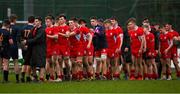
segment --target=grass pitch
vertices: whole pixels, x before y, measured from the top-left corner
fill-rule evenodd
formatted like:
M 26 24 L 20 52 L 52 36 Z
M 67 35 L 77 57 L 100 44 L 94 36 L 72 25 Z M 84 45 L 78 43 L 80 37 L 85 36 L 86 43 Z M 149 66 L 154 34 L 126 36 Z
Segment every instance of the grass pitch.
M 180 80 L 173 80 L 169 81 L 161 80 L 153 80 L 135 81 L 128 81 L 124 80 L 112 81 L 96 81 L 98 80 L 92 81 L 83 81 L 79 82 L 75 81 L 66 82 L 54 83 L 22 83 L 16 84 L 15 81 L 15 76 L 11 74 L 9 79 L 11 82 L 6 84 L 0 83 L 0 93 L 180 93 Z M 2 80 L 2 76 L 0 76 L 0 80 Z

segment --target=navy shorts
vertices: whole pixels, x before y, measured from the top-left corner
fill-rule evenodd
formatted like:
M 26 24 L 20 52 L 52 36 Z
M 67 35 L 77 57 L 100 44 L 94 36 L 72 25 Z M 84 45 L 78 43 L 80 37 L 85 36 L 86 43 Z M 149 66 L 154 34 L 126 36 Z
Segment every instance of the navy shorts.
M 6 59 L 10 59 L 9 49 L 8 45 L 7 47 L 3 47 L 3 49 L 1 53 L 1 57 Z
M 18 59 L 18 46 L 17 45 L 13 45 L 11 46 L 10 47 L 9 53 L 10 57 L 10 58 L 14 59 Z
M 24 62 L 23 66 L 24 65 L 30 65 L 32 53 L 32 50 L 29 46 L 27 50 L 22 50 L 22 51 Z
M 125 63 L 132 63 L 132 56 L 130 51 L 128 52 L 123 52 L 122 56 Z

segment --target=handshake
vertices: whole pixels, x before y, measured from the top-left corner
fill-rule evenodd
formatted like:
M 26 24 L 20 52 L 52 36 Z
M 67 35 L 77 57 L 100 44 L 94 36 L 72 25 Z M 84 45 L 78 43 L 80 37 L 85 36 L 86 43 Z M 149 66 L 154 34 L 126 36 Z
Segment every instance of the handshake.
M 26 50 L 28 47 L 26 44 L 27 42 L 27 40 L 23 39 L 25 40 L 21 40 L 22 49 Z
M 68 37 L 66 38 L 70 37 L 70 32 L 66 32 L 65 37 Z
M 24 47 L 26 45 L 27 41 L 28 40 L 24 39 L 22 41 L 21 39 L 21 43 Z
M 69 38 L 71 34 L 70 32 L 66 32 L 65 34 L 59 33 L 59 35 L 61 35 L 67 38 Z

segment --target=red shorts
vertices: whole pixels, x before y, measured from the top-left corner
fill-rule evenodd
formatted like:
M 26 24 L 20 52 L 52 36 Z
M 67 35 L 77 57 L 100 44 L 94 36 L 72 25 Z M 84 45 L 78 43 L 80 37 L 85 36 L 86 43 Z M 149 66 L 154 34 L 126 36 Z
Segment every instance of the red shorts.
M 110 58 L 114 58 L 119 56 L 119 53 L 114 52 L 116 51 L 116 48 L 108 48 L 107 51 L 107 57 Z
M 70 51 L 69 46 L 59 46 L 58 49 L 59 47 L 58 53 L 59 55 L 64 56 L 70 56 Z
M 177 58 L 178 56 L 177 52 L 177 48 L 172 48 L 171 51 L 171 58 Z
M 153 51 L 147 51 L 146 54 L 147 58 L 151 58 L 151 59 L 156 57 L 157 55 L 157 54 L 155 50 L 151 50 Z
M 137 58 L 142 57 L 142 53 L 139 53 L 139 49 L 135 49 L 131 48 L 132 49 L 131 52 L 133 56 Z
M 52 55 L 58 55 L 59 53 L 59 45 L 53 45 L 52 50 L 51 48 L 52 52 Z
M 93 44 L 90 48 L 86 48 L 88 47 L 84 46 L 85 49 L 84 50 L 84 56 L 93 56 L 94 50 Z
M 118 54 L 118 56 L 122 55 L 121 49 L 120 52 L 116 53 Z M 118 49 L 118 48 L 119 47 L 115 48 Z
M 70 49 L 70 57 L 74 58 L 83 56 L 84 53 L 83 46 L 71 46 Z
M 164 53 L 164 50 L 159 51 L 161 52 L 161 58 L 165 59 L 170 58 L 171 58 L 171 51 L 167 52 L 167 54 Z
M 53 49 L 49 48 L 47 49 L 46 50 L 46 58 L 51 58 L 52 54 L 52 50 Z
M 101 57 L 101 55 L 107 55 L 107 49 L 103 49 L 101 50 L 95 51 L 95 56 L 97 57 Z

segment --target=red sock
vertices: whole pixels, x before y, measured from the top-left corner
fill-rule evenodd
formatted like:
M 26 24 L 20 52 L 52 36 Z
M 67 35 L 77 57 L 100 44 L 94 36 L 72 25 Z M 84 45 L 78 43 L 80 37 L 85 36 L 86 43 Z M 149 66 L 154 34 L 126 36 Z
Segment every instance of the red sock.
M 76 76 L 76 80 L 79 80 L 80 76 L 79 71 L 77 71 Z
M 40 81 L 44 82 L 44 78 L 40 78 Z
M 79 78 L 80 80 L 83 79 L 83 71 L 79 71 Z
M 83 73 L 83 77 L 86 78 L 88 77 L 88 73 L 84 72 Z
M 107 73 L 105 74 L 104 72 L 103 76 L 107 78 L 108 77 Z
M 150 74 L 150 79 L 154 79 L 155 77 L 154 73 L 152 74 Z
M 148 74 L 146 73 L 144 73 L 144 78 L 148 78 Z
M 73 73 L 72 76 L 73 79 L 76 80 L 77 80 L 77 74 Z
M 95 73 L 96 78 L 101 78 L 99 76 L 101 75 L 99 73 Z
M 142 78 L 142 76 L 139 72 L 138 74 L 138 78 Z
M 88 79 L 89 78 L 91 77 L 90 72 L 87 72 Z
M 116 73 L 112 75 L 114 76 L 112 77 L 119 78 L 119 73 Z
M 58 75 L 58 78 L 62 79 L 63 77 L 63 75 Z
M 54 76 L 52 74 L 50 77 L 51 80 L 54 80 Z
M 149 73 L 147 73 L 147 77 L 150 79 L 151 78 Z
M 89 78 L 93 76 L 93 74 L 89 72 L 88 71 L 88 76 Z
M 180 77 L 180 71 L 178 72 L 177 73 L 177 77 Z
M 158 74 L 154 73 L 153 74 L 153 79 L 157 79 L 158 78 Z
M 171 75 L 171 72 L 169 71 L 168 70 L 167 75 Z
M 135 71 L 136 70 L 131 70 L 130 74 L 130 78 L 135 77 L 135 73 L 134 75 Z
M 150 80 L 151 78 L 151 74 L 147 73 L 147 76 Z
M 105 74 L 102 75 L 104 76 L 108 79 L 110 80 L 111 78 L 111 73 L 109 71 Z

